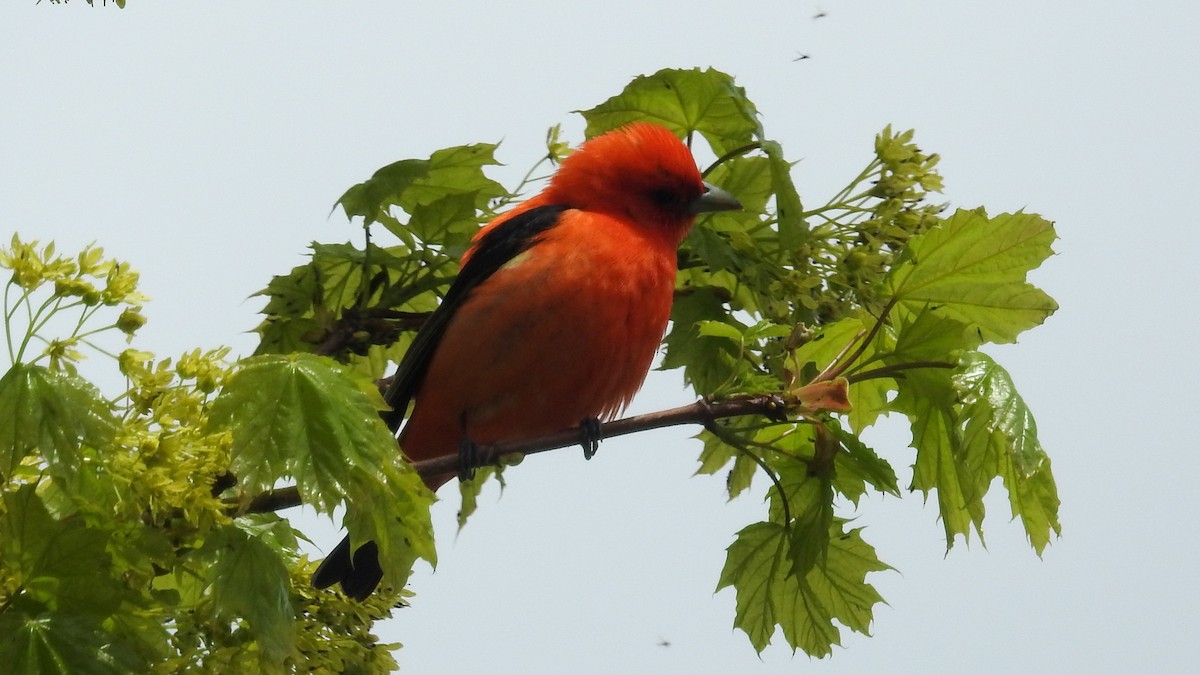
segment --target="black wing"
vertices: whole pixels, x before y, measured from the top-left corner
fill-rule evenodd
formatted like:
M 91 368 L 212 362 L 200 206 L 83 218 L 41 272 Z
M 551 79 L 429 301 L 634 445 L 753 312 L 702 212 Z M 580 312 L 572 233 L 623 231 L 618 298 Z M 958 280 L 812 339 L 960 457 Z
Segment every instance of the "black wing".
M 439 307 L 432 313 L 420 330 L 399 364 L 397 371 L 384 397 L 392 410 L 383 413 L 383 418 L 393 432 L 399 428 L 409 403 L 420 386 L 445 329 L 458 309 L 471 292 L 505 264 L 530 247 L 539 235 L 555 225 L 566 206 L 549 205 L 534 208 L 511 218 L 492 229 L 478 243 L 474 253 L 452 283 Z
M 400 426 L 409 403 L 422 382 L 434 353 L 449 322 L 470 292 L 508 262 L 531 246 L 540 234 L 556 224 L 565 206 L 545 206 L 532 209 L 503 222 L 482 238 L 472 256 L 451 285 L 442 302 L 422 327 L 398 366 L 397 373 L 384 396 L 391 409 L 381 416 L 394 433 Z M 340 582 L 343 590 L 350 597 L 363 601 L 375 588 L 384 576 L 378 560 L 378 546 L 371 541 L 352 553 L 348 536 L 326 558 L 314 573 L 312 583 L 318 590 Z

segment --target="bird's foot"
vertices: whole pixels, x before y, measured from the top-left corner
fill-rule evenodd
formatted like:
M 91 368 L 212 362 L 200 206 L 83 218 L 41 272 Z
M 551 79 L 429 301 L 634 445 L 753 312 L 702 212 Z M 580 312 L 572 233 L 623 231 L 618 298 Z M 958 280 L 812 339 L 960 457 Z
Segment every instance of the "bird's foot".
M 479 446 L 472 441 L 468 436 L 464 435 L 459 443 L 459 461 L 458 474 L 460 481 L 468 481 L 474 479 L 479 457 Z
M 580 424 L 581 433 L 583 438 L 581 443 L 584 453 L 585 460 L 590 460 L 597 452 L 599 447 L 599 443 L 602 438 L 601 431 L 601 424 L 598 418 L 593 418 L 584 419 Z

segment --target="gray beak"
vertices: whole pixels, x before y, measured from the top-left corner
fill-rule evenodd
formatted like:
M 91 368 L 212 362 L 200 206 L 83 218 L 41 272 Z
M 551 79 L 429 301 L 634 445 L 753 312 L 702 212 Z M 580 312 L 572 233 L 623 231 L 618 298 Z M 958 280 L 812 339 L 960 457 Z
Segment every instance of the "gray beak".
M 744 207 L 733 195 L 705 181 L 704 186 L 705 190 L 703 194 L 689 205 L 689 212 L 695 214 L 733 210 L 740 210 Z

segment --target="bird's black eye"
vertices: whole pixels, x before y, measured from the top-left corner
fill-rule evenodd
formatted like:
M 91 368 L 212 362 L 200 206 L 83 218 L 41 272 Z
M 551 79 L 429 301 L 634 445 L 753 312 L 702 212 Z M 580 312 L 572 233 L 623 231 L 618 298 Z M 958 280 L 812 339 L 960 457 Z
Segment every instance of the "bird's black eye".
M 649 193 L 650 200 L 657 206 L 664 209 L 674 208 L 679 206 L 680 202 L 676 192 L 668 188 L 654 188 Z

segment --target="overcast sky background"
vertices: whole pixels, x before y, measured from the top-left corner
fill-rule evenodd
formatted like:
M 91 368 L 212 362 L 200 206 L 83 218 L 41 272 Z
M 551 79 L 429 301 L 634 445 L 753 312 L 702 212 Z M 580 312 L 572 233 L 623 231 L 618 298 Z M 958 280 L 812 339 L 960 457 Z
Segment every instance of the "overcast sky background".
M 1200 625 L 1197 560 L 1195 331 L 1200 80 L 1200 5 L 1193 2 L 887 1 L 507 3 L 129 1 L 127 9 L 8 0 L 0 13 L 0 235 L 56 240 L 65 251 L 96 241 L 141 271 L 149 321 L 137 345 L 163 356 L 226 344 L 247 355 L 262 302 L 246 297 L 300 262 L 310 241 L 342 242 L 360 233 L 329 208 L 342 192 L 386 163 L 469 142 L 503 140 L 496 177 L 510 186 L 540 154 L 546 127 L 561 121 L 573 142 L 581 139 L 580 110 L 616 94 L 634 76 L 667 67 L 713 66 L 734 75 L 758 105 L 765 127 L 795 161 L 801 195 L 814 204 L 844 185 L 869 159 L 873 134 L 886 124 L 916 129 L 921 148 L 942 154 L 947 200 L 955 206 L 1038 212 L 1058 223 L 1057 254 L 1032 276 L 1063 308 L 1014 347 L 993 349 L 1034 411 L 1058 480 L 1064 536 L 1037 559 L 996 485 L 989 501 L 986 550 L 975 541 L 946 554 L 936 508 L 919 497 L 868 499 L 852 514 L 893 571 L 869 577 L 890 604 L 877 606 L 872 638 L 846 633 L 834 657 L 816 662 L 777 643 L 759 659 L 742 633 L 732 631 L 733 593 L 712 594 L 733 533 L 763 516 L 762 491 L 726 505 L 721 478 L 691 478 L 699 448 L 680 427 L 606 442 L 593 462 L 569 450 L 532 458 L 510 473 L 508 491 L 484 495 L 481 512 L 456 538 L 454 492 L 438 508 L 440 567 L 413 579 L 414 605 L 381 629 L 386 639 L 406 643 L 397 658 L 409 672 L 555 673 L 1186 672 Z M 675 376 L 655 374 L 632 412 L 662 408 L 691 400 Z M 869 439 L 909 479 L 908 428 L 896 422 Z M 328 550 L 340 537 L 334 524 L 304 521 L 312 539 Z

